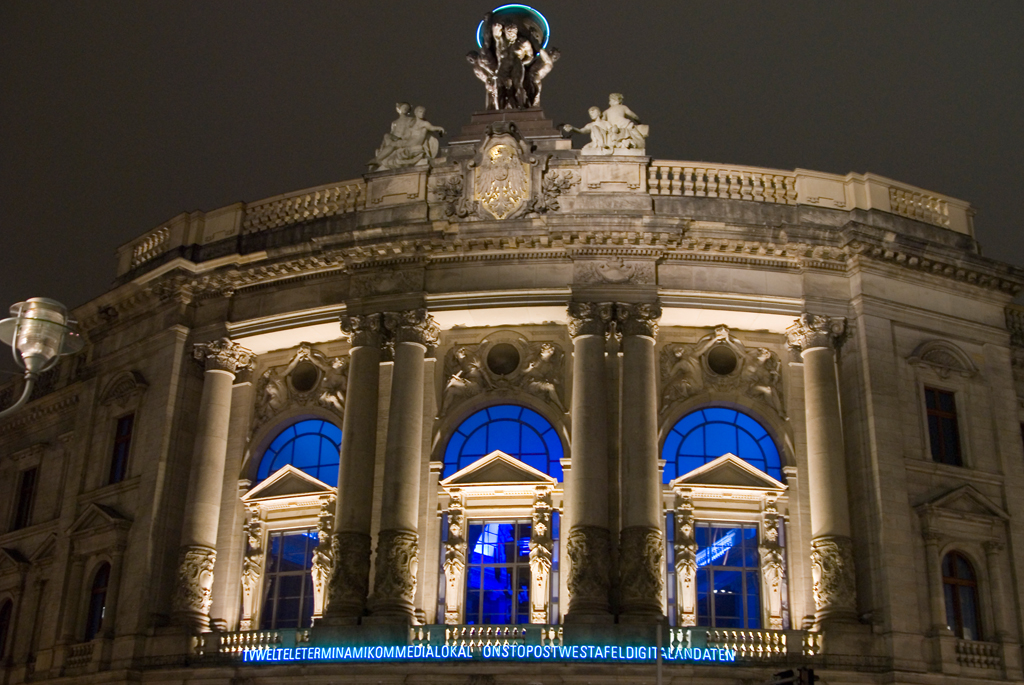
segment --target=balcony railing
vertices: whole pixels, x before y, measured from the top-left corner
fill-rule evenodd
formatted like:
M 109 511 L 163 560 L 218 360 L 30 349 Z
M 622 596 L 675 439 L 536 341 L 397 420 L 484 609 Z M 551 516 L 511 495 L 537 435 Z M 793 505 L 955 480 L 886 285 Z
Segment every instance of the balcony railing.
M 1001 644 L 958 639 L 955 646 L 958 663 L 962 666 L 984 669 L 1002 669 L 1003 665 L 1002 651 Z
M 670 628 L 668 647 L 675 649 L 697 647 L 725 648 L 736 653 L 736 658 L 742 660 L 768 660 L 785 658 L 790 655 L 799 655 L 805 657 L 815 656 L 821 653 L 821 634 L 807 631 L 795 631 L 699 628 Z
M 95 644 L 91 641 L 69 646 L 65 661 L 65 666 L 71 668 L 85 666 L 91 662 Z

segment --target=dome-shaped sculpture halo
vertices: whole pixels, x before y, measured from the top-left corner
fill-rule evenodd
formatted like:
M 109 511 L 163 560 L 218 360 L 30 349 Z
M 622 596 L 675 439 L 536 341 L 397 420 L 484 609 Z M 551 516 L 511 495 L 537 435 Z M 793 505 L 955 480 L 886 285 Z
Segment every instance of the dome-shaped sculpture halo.
M 547 48 L 550 37 L 550 26 L 544 15 L 534 8 L 521 4 L 507 4 L 494 9 L 491 14 L 495 20 L 511 19 L 536 37 L 543 48 Z M 476 32 L 476 43 L 481 49 L 484 45 L 484 33 L 486 29 L 482 20 L 478 25 Z

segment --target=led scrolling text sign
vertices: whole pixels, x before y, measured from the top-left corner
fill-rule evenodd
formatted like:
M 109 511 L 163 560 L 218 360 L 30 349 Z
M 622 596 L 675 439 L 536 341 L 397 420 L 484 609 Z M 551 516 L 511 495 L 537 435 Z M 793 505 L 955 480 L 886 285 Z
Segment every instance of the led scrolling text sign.
M 244 662 L 278 663 L 411 661 L 458 661 L 462 660 L 509 661 L 606 662 L 654 663 L 658 657 L 658 648 L 653 646 L 606 646 L 584 645 L 561 646 L 545 645 L 499 645 L 478 647 L 417 645 L 342 647 L 270 648 L 245 649 L 241 657 Z M 720 648 L 661 648 L 661 660 L 667 662 L 736 662 L 736 651 Z

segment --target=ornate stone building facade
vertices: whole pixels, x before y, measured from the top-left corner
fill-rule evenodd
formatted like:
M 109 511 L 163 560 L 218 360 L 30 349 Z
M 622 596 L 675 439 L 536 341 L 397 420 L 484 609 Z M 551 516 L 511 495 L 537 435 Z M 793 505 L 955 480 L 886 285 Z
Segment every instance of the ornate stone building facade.
M 324 682 L 555 682 L 762 681 L 783 668 L 812 665 L 831 682 L 1020 681 L 1024 547 L 1024 315 L 1010 303 L 1024 284 L 1024 272 L 981 255 L 967 203 L 868 174 L 837 175 L 653 159 L 645 154 L 646 129 L 618 97 L 592 115 L 591 144 L 575 150 L 538 108 L 541 73 L 527 70 L 529 108 L 483 111 L 439 150 L 420 109 L 403 108 L 377 153 L 376 170 L 354 180 L 176 218 L 119 248 L 116 286 L 77 310 L 89 347 L 50 374 L 26 409 L 0 424 L 0 660 L 4 682 L 184 682 L 200 676 L 266 682 L 296 674 Z M 484 84 L 497 63 L 485 51 L 528 49 L 507 28 L 473 63 Z M 513 102 L 519 90 L 488 89 L 487 103 Z M 381 649 L 418 649 L 402 659 Z

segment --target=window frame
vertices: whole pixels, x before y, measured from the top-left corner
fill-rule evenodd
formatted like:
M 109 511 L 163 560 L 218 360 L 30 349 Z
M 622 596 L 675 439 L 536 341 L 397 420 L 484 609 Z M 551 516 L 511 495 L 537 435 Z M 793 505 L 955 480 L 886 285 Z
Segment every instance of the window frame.
M 7 643 L 12 641 L 13 632 L 14 604 L 14 600 L 10 597 L 2 597 L 0 600 L 0 666 L 10 661 L 9 647 Z
M 134 410 L 113 418 L 114 429 L 111 438 L 110 465 L 106 485 L 112 485 L 123 482 L 128 478 L 131 461 L 131 454 L 133 446 L 137 414 Z M 124 437 L 118 434 L 122 421 L 128 419 L 132 420 L 127 433 Z M 123 443 L 125 446 L 123 455 L 119 455 L 119 448 Z M 115 478 L 116 473 L 120 476 Z M 120 469 L 117 468 L 120 463 Z
M 979 573 L 977 566 L 968 555 L 957 549 L 950 549 L 943 554 L 939 560 L 943 600 L 946 610 L 946 624 L 957 638 L 970 641 L 984 641 L 984 619 L 981 600 Z M 972 589 L 974 608 L 974 620 L 977 634 L 975 638 L 964 637 L 965 627 L 960 588 L 967 587 Z M 956 574 L 956 559 L 964 560 L 973 575 L 972 579 L 961 579 Z M 954 617 L 949 617 L 949 605 L 946 601 L 947 597 L 947 590 L 952 587 L 952 605 L 954 609 Z M 951 559 L 954 576 L 947 576 L 945 572 L 945 563 L 947 559 Z
M 105 613 L 109 603 L 110 582 L 112 567 L 109 561 L 103 560 L 97 564 L 90 575 L 89 591 L 85 599 L 85 606 L 83 630 L 83 640 L 87 642 L 102 636 Z M 97 596 L 102 596 L 102 603 L 98 605 L 98 619 L 93 626 L 97 604 L 95 604 Z M 97 588 L 97 583 L 102 572 L 106 572 L 102 587 Z
M 18 474 L 17 486 L 9 529 L 11 532 L 31 527 L 38 489 L 40 465 L 37 464 L 21 470 Z M 25 482 L 28 474 L 32 474 L 32 479 L 30 489 L 26 497 Z
M 528 552 L 522 561 L 517 554 L 513 562 L 504 564 L 475 564 L 471 562 L 472 550 L 467 548 L 466 559 L 466 570 L 463 578 L 461 603 L 462 607 L 462 620 L 465 625 L 528 625 L 530 621 L 530 591 L 532 580 L 532 573 Z M 513 612 L 512 622 L 498 624 L 479 622 L 470 623 L 468 614 L 470 569 L 475 568 L 481 569 L 481 577 L 485 568 L 499 566 L 510 569 L 512 574 L 511 585 L 514 593 L 519 587 L 520 571 L 524 569 L 527 575 L 527 598 L 522 612 Z M 533 531 L 531 518 L 519 516 L 479 516 L 466 518 L 467 540 L 469 531 L 473 525 L 502 524 L 525 525 L 529 531 L 531 540 Z M 483 601 L 484 589 L 481 580 L 480 591 L 479 617 L 486 615 Z M 526 621 L 521 623 L 517 619 L 518 614 L 526 614 Z
M 961 392 L 936 383 L 921 382 L 921 398 L 924 415 L 924 433 L 926 448 L 925 456 L 933 463 L 953 467 L 962 468 L 967 466 L 964 433 L 963 425 L 967 422 L 961 421 L 962 413 L 959 408 L 962 404 L 958 400 Z M 936 445 L 932 443 L 931 428 L 931 419 L 933 415 L 941 419 L 952 419 L 956 435 L 957 455 L 957 463 L 938 459 L 936 453 Z M 928 405 L 929 392 L 948 395 L 952 398 L 954 408 L 951 416 L 939 409 L 931 409 Z M 940 440 L 939 450 L 944 453 L 945 442 L 941 440 L 943 436 L 939 422 Z
M 306 598 L 305 592 L 308 583 L 311 611 L 308 620 L 311 626 L 316 618 L 314 592 L 311 570 L 312 562 L 312 553 L 316 546 L 315 542 L 317 535 L 317 527 L 314 519 L 308 526 L 292 520 L 285 526 L 269 526 L 264 529 L 262 540 L 262 547 L 264 554 L 259 581 L 258 602 L 254 603 L 253 619 L 254 629 L 261 630 L 298 630 L 310 627 L 302 625 L 303 617 L 301 612 Z M 282 628 L 274 625 L 264 626 L 265 611 L 269 596 L 269 582 L 272 575 L 278 577 L 283 575 L 303 577 L 299 604 L 300 613 L 298 626 Z M 272 536 L 306 531 L 310 554 L 305 563 L 310 565 L 303 574 L 297 571 L 283 573 L 270 571 Z M 274 615 L 270 623 L 275 623 L 277 616 L 277 598 L 274 602 Z

